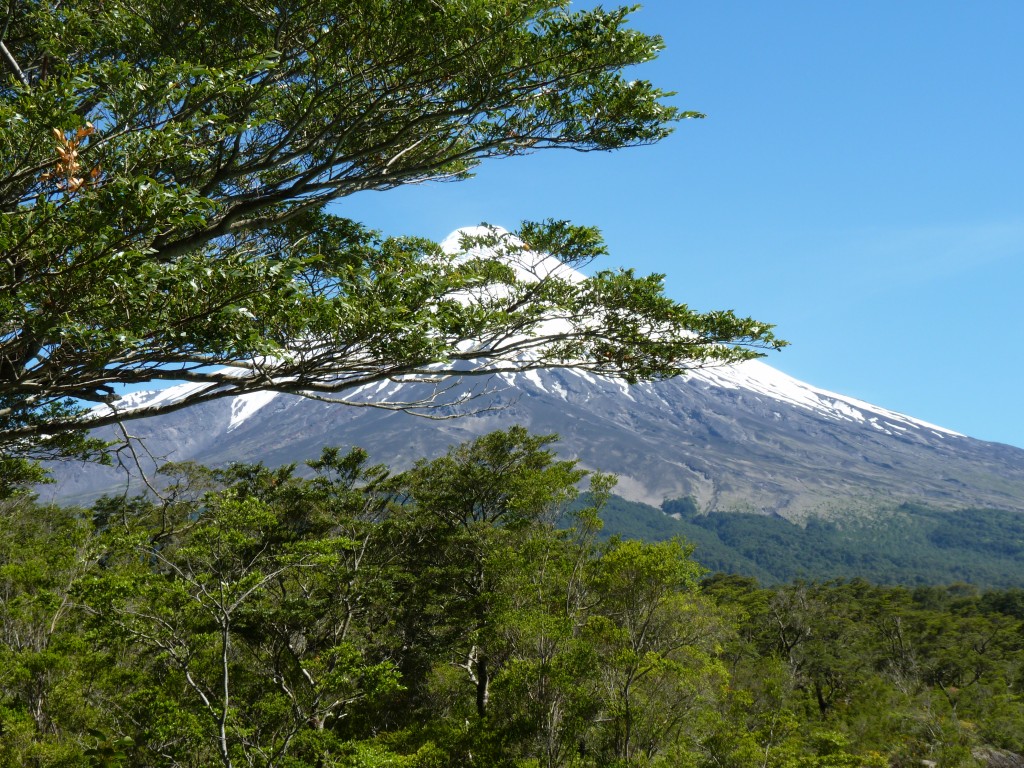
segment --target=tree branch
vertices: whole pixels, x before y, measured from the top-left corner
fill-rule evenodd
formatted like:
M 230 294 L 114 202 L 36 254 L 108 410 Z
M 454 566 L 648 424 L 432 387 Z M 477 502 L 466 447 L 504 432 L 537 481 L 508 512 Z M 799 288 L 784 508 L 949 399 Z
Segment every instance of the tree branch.
M 30 82 L 28 78 L 22 70 L 4 42 L 0 39 L 0 54 L 18 80 L 26 87 L 30 87 Z

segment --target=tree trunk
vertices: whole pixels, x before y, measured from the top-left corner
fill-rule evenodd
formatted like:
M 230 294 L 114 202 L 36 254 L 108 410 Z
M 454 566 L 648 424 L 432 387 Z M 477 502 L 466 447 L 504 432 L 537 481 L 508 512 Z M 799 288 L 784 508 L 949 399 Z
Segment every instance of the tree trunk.
M 489 679 L 488 658 L 485 653 L 481 653 L 477 658 L 475 663 L 476 685 L 476 703 L 478 715 L 482 718 L 485 716 L 489 697 Z

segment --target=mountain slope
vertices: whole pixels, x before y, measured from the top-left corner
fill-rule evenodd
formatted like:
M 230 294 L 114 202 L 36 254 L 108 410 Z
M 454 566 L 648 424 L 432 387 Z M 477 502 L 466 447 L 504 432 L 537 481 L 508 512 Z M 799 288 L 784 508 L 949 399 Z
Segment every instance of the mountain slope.
M 260 461 L 272 465 L 313 459 L 325 445 L 361 445 L 374 459 L 400 467 L 485 432 L 518 423 L 540 433 L 560 433 L 560 454 L 579 459 L 583 466 L 619 474 L 618 493 L 625 498 L 657 505 L 667 498 L 693 497 L 699 509 L 777 514 L 791 520 L 863 513 L 908 502 L 952 509 L 985 507 L 1024 512 L 1024 450 L 976 440 L 930 424 L 808 385 L 757 361 L 728 367 L 705 369 L 675 380 L 635 385 L 571 370 L 497 374 L 474 402 L 478 412 L 455 419 L 429 420 L 399 412 L 334 405 L 284 395 L 256 394 L 215 402 L 127 425 L 153 456 L 176 461 L 189 459 L 212 464 Z M 125 483 L 115 472 L 90 467 L 59 466 L 57 487 L 43 495 L 84 498 Z M 387 383 L 361 394 L 366 400 L 422 397 L 424 384 Z M 174 398 L 182 393 L 174 388 L 157 393 L 133 393 L 125 406 L 151 397 Z
M 799 525 L 776 516 L 739 512 L 697 513 L 689 502 L 668 502 L 662 509 L 612 496 L 601 512 L 604 527 L 600 535 L 658 541 L 680 537 L 694 545 L 694 558 L 710 570 L 755 577 L 763 584 L 787 583 L 796 580 L 865 579 L 880 584 L 910 585 L 968 583 L 979 587 L 1024 588 L 1024 572 L 1019 565 L 1024 554 L 1024 514 L 990 509 L 939 510 L 911 503 L 902 504 L 867 522 L 847 517 L 834 521 L 811 518 Z

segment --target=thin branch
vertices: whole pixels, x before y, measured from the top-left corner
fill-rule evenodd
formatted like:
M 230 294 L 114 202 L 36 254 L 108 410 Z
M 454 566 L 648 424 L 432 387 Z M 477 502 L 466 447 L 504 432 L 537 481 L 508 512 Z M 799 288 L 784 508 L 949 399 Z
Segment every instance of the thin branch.
M 0 39 L 0 53 L 12 71 L 21 83 L 26 87 L 30 87 L 30 82 L 28 78 L 21 69 L 16 60 L 9 50 L 4 42 Z
M 134 466 L 138 471 L 140 477 L 147 489 L 152 493 L 155 498 L 165 501 L 167 501 L 149 479 L 140 457 L 136 451 L 134 445 L 136 438 L 130 435 L 122 422 L 118 421 L 116 425 L 122 436 L 124 441 L 123 445 L 130 452 Z M 130 470 L 122 464 L 125 470 L 129 472 L 129 482 L 130 480 Z M 147 451 L 151 459 L 154 457 Z M 126 485 L 126 494 L 129 488 Z

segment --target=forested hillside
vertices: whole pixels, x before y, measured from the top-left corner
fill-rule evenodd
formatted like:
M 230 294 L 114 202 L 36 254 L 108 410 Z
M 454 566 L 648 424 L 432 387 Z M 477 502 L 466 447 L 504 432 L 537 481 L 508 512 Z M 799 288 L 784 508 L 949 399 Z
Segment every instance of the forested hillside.
M 761 586 L 751 578 L 707 574 L 681 539 L 652 542 L 600 537 L 600 514 L 612 481 L 591 476 L 590 504 L 572 506 L 584 473 L 548 451 L 552 439 L 514 429 L 487 435 L 399 475 L 369 464 L 363 452 L 327 451 L 304 479 L 293 469 L 166 467 L 160 497 L 104 499 L 88 510 L 38 506 L 25 499 L 3 501 L 0 531 L 0 766 L 417 766 L 598 766 L 789 767 L 976 766 L 1024 752 L 1024 591 L 947 587 L 881 587 L 859 580 Z
M 985 587 L 1024 588 L 1024 569 L 1020 568 L 1024 551 L 1024 518 L 1018 513 L 994 509 L 941 510 L 909 503 L 877 508 L 870 516 L 862 514 L 837 515 L 835 520 L 812 518 L 801 526 L 778 516 L 744 512 L 700 513 L 690 499 L 666 500 L 661 509 L 611 496 L 601 511 L 605 524 L 602 536 L 615 535 L 652 541 L 681 537 L 695 545 L 694 558 L 710 570 L 752 576 L 769 585 L 800 579 L 864 578 L 882 584 L 925 585 L 964 582 Z

